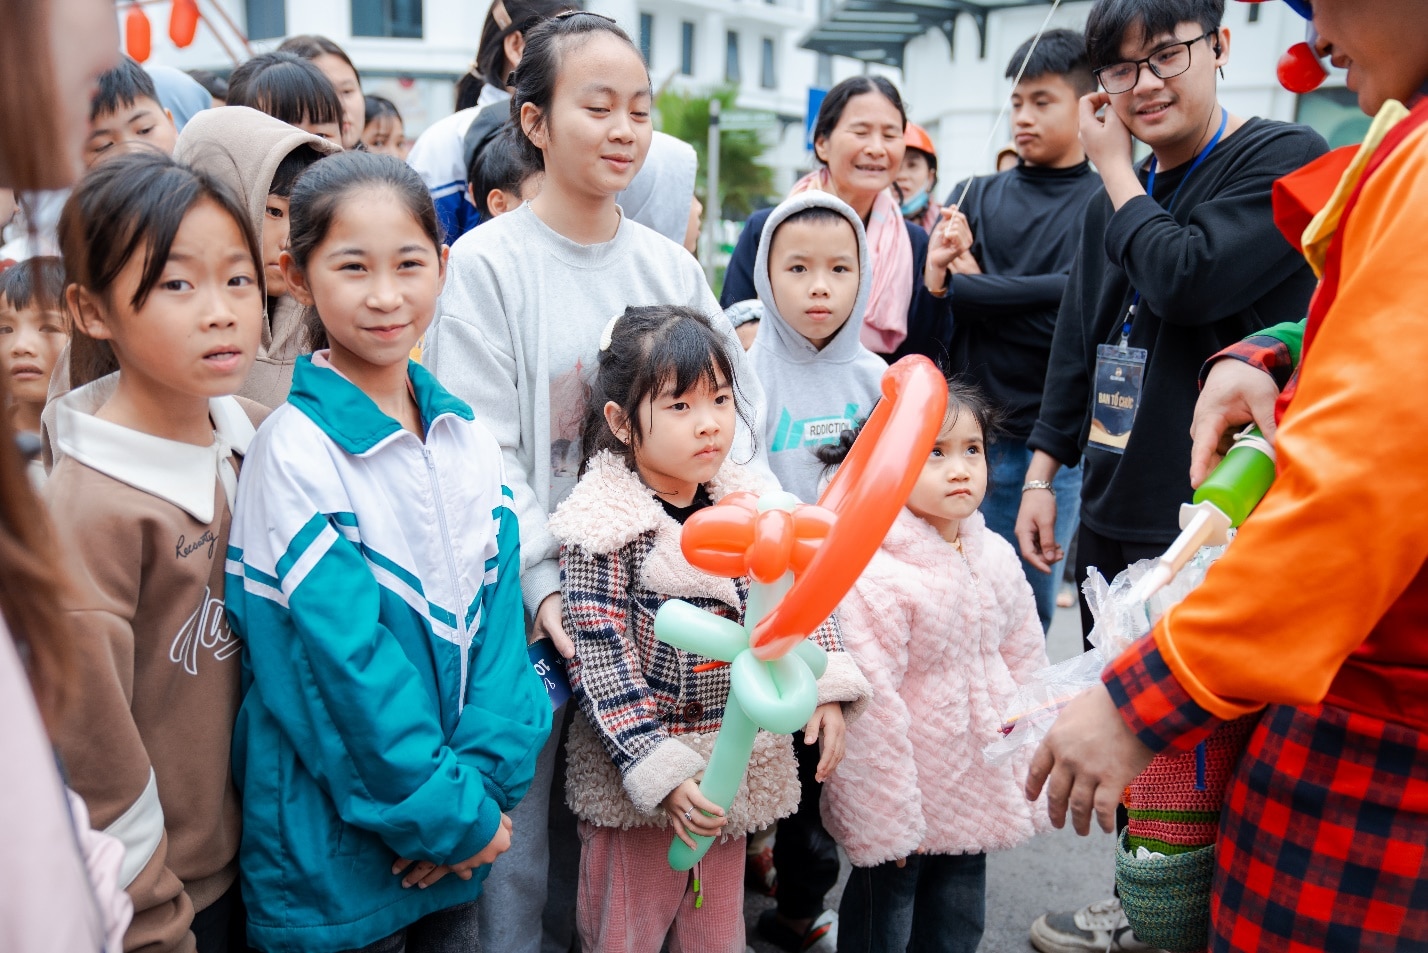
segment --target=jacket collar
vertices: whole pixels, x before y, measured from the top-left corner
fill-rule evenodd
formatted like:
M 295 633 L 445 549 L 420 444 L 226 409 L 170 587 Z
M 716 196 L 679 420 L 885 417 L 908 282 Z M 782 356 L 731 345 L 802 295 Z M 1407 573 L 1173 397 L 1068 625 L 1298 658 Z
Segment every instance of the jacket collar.
M 311 355 L 304 355 L 296 361 L 292 388 L 288 400 L 322 429 L 326 435 L 348 453 L 359 456 L 372 452 L 393 435 L 403 432 L 401 424 L 381 411 L 371 399 L 339 372 L 332 368 L 315 365 Z M 408 372 L 412 390 L 428 435 L 439 418 L 450 414 L 468 421 L 475 419 L 471 407 L 445 390 L 431 373 L 415 362 L 408 362 Z
M 935 528 L 903 506 L 883 542 L 883 549 L 895 557 L 905 558 L 920 551 L 931 549 L 946 550 L 950 555 L 951 549 Z M 984 548 L 985 521 L 981 512 L 977 511 L 961 522 L 959 533 L 963 553 L 970 564 L 980 561 Z
M 603 554 L 614 552 L 645 533 L 668 526 L 678 533 L 678 524 L 664 509 L 635 471 L 610 451 L 602 451 L 591 459 L 582 478 L 570 495 L 550 518 L 548 529 L 564 543 L 579 545 L 590 553 Z M 727 460 L 706 488 L 716 503 L 731 493 L 745 490 L 759 493 L 769 488 L 750 470 Z
M 112 478 L 179 507 L 201 523 L 211 523 L 215 515 L 215 480 L 222 485 L 231 510 L 236 490 L 236 475 L 231 456 L 245 454 L 255 432 L 246 412 L 234 397 L 211 398 L 209 405 L 216 441 L 207 448 L 146 434 L 93 416 L 113 389 L 117 376 L 111 375 L 74 390 L 59 399 L 56 422 L 61 453 Z

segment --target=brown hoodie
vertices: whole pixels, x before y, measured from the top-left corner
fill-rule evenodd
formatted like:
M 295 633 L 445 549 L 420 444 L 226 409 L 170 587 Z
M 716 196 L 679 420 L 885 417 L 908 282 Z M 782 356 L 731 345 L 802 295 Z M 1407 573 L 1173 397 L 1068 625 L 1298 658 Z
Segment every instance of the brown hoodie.
M 222 397 L 211 402 L 216 444 L 202 448 L 154 437 L 94 417 L 118 376 L 112 375 L 70 392 L 58 403 L 55 434 L 62 453 L 45 490 L 72 584 L 66 600 L 79 652 L 76 700 L 53 738 L 73 788 L 85 799 L 94 827 L 120 839 L 126 851 L 120 879 L 133 901 L 136 914 L 125 938 L 125 949 L 157 953 L 192 950 L 191 917 L 219 898 L 235 880 L 241 816 L 230 767 L 231 738 L 240 698 L 240 643 L 229 631 L 223 605 L 225 559 L 237 465 L 265 411 L 251 402 Z
M 249 107 L 230 106 L 199 112 L 185 126 L 176 145 L 175 158 L 226 182 L 240 194 L 260 241 L 266 218 L 266 201 L 277 167 L 288 154 L 301 145 L 310 145 L 323 156 L 341 152 L 341 145 L 306 132 Z M 296 358 L 307 351 L 303 330 L 306 310 L 287 294 L 275 300 L 265 322 L 257 358 L 238 395 L 273 409 L 282 404 L 288 397 Z

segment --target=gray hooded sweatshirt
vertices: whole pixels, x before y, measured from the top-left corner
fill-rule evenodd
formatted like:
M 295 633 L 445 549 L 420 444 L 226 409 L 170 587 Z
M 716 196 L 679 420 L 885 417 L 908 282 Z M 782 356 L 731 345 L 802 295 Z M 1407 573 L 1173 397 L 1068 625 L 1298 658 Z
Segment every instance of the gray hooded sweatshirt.
M 880 382 L 889 365 L 860 342 L 859 333 L 871 286 L 871 267 L 863 224 L 851 207 L 829 193 L 811 190 L 789 197 L 769 215 L 760 238 L 754 270 L 755 287 L 766 312 L 748 355 L 765 392 L 767 410 L 763 440 L 770 466 L 784 488 L 806 502 L 816 502 L 824 468 L 815 455 L 816 446 L 837 442 L 842 431 L 853 427 L 856 421 L 867 416 L 880 393 Z M 820 351 L 789 325 L 776 306 L 769 275 L 769 253 L 775 231 L 791 215 L 811 207 L 828 208 L 844 216 L 852 225 L 858 241 L 860 283 L 851 315 Z

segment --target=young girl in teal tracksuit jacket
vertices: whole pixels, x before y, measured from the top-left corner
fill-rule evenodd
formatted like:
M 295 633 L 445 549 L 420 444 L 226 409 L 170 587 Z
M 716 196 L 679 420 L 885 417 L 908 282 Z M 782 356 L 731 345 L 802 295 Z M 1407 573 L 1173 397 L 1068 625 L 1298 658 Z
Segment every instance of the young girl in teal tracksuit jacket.
M 511 844 L 509 811 L 525 792 L 551 721 L 548 699 L 526 656 L 516 526 L 497 444 L 473 413 L 406 356 L 431 321 L 446 269 L 430 195 L 414 172 L 392 157 L 349 152 L 310 167 L 291 197 L 292 238 L 282 261 L 290 289 L 321 321 L 315 353 L 297 364 L 291 394 L 255 436 L 242 474 L 228 556 L 228 611 L 246 645 L 244 697 L 234 740 L 234 767 L 245 805 L 240 864 L 250 944 L 264 951 L 406 950 L 413 953 L 469 949 L 475 935 L 476 899 L 490 863 Z

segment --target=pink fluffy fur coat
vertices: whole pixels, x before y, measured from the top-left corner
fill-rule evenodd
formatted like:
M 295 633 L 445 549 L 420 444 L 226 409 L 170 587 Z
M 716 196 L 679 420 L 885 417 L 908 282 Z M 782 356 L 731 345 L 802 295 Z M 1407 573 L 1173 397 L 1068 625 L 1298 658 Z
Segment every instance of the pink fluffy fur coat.
M 962 522 L 960 553 L 926 522 L 904 508 L 870 565 L 838 610 L 846 646 L 873 686 L 873 697 L 862 718 L 848 728 L 846 758 L 824 787 L 822 809 L 826 826 L 856 866 L 872 866 L 915 853 L 958 854 L 1010 849 L 1048 827 L 1044 804 L 1027 802 L 1022 792 L 1030 751 L 1000 766 L 987 763 L 981 749 L 998 736 L 1003 708 L 1020 683 L 1049 662 L 1033 596 L 1012 546 L 986 528 L 980 512 Z

